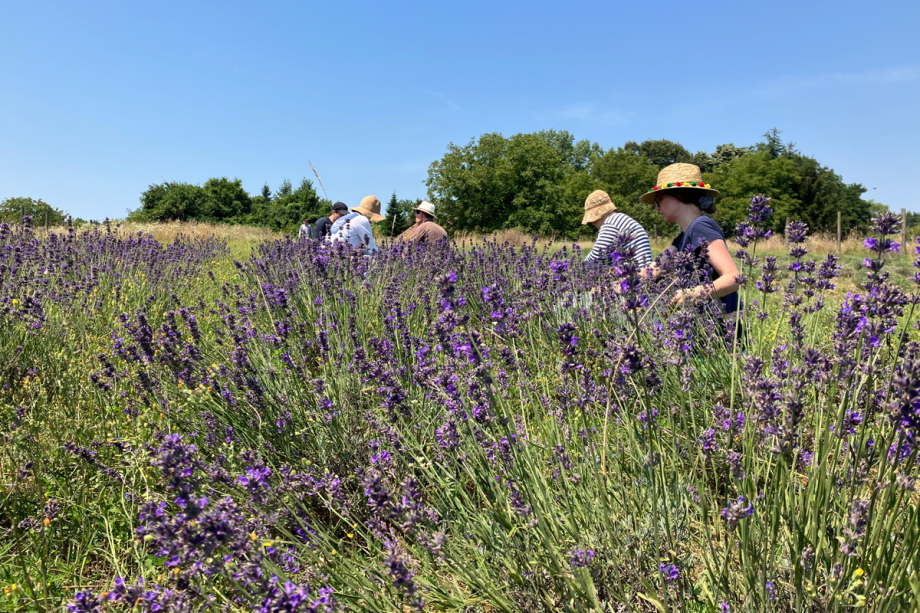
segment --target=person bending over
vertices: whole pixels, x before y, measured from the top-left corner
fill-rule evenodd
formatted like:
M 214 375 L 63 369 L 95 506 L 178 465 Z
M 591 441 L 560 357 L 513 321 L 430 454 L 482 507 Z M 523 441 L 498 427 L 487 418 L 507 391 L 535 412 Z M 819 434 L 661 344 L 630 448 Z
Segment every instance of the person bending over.
M 650 243 L 647 233 L 641 225 L 627 214 L 619 212 L 607 193 L 597 190 L 590 194 L 585 201 L 585 213 L 582 221 L 583 225 L 590 224 L 598 228 L 599 232 L 595 243 L 591 251 L 585 259 L 585 263 L 606 263 L 608 250 L 618 237 L 628 235 L 633 238 L 628 244 L 633 250 L 634 254 L 633 259 L 640 268 L 650 265 L 652 261 Z
M 381 202 L 374 196 L 366 196 L 357 208 L 353 208 L 352 212 L 338 219 L 333 223 L 329 237 L 331 242 L 347 242 L 357 249 L 363 247 L 366 254 L 373 254 L 378 250 L 370 223 L 382 221 L 386 218 L 380 214 Z
M 330 215 L 325 217 L 321 217 L 314 225 L 312 233 L 312 238 L 319 240 L 325 239 L 330 233 L 331 227 L 336 220 L 348 214 L 348 206 L 344 203 L 339 201 L 332 205 Z
M 681 290 L 676 295 L 675 302 L 680 303 L 688 294 L 696 297 L 705 296 L 720 300 L 725 313 L 733 313 L 739 310 L 738 285 L 736 281 L 739 271 L 728 249 L 724 234 L 719 226 L 709 215 L 715 213 L 716 207 L 714 200 L 720 193 L 702 181 L 700 168 L 693 164 L 677 163 L 660 170 L 656 185 L 640 197 L 640 202 L 655 206 L 665 222 L 678 224 L 681 230 L 668 249 L 682 251 L 689 248 L 699 253 L 701 241 L 708 241 L 709 284 Z

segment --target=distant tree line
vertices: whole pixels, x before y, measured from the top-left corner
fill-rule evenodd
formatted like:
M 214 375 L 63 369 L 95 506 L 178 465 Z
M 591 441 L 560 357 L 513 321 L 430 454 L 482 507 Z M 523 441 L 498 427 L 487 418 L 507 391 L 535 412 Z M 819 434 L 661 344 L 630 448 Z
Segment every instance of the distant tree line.
M 287 179 L 274 191 L 266 184 L 258 196 L 249 196 L 239 179 L 211 178 L 202 185 L 168 182 L 149 186 L 140 198 L 141 206 L 128 214 L 128 221 L 146 221 L 189 220 L 261 226 L 285 233 L 295 233 L 304 219 L 312 223 L 321 217 L 329 215 L 332 201 L 318 197 L 310 180 L 304 178 L 295 190 Z M 383 236 L 397 236 L 414 223 L 414 209 L 421 200 L 415 199 L 398 199 L 394 192 L 386 207 L 387 218 L 375 225 Z
M 704 180 L 721 192 L 715 217 L 729 235 L 745 216 L 750 196 L 761 193 L 772 197 L 774 230 L 782 233 L 786 217 L 807 223 L 811 231 L 834 231 L 839 210 L 845 231 L 866 230 L 872 217 L 888 208 L 883 204 L 860 198 L 866 189 L 858 183 L 847 184 L 835 172 L 782 140 L 780 131 L 773 129 L 764 134 L 763 140 L 751 146 L 718 145 L 713 152 L 691 152 L 680 144 L 666 139 L 631 142 L 605 150 L 598 143 L 576 139 L 567 131 L 549 130 L 506 137 L 497 133 L 484 134 L 461 147 L 451 143 L 443 157 L 430 165 L 427 179 L 428 197 L 437 207 L 437 221 L 449 231 L 489 232 L 507 228 L 520 228 L 539 235 L 572 238 L 593 234 L 593 229 L 580 225 L 585 197 L 597 188 L 607 191 L 619 209 L 636 218 L 651 234 L 670 235 L 676 230 L 663 222 L 653 208 L 638 204 L 638 197 L 655 184 L 659 169 L 676 162 L 691 162 L 701 167 Z M 296 188 L 287 179 L 274 191 L 267 184 L 253 197 L 243 187 L 240 179 L 210 178 L 202 185 L 171 181 L 151 185 L 140 195 L 140 207 L 128 213 L 128 221 L 192 220 L 262 226 L 279 232 L 294 233 L 304 218 L 312 222 L 329 213 L 332 201 L 318 196 L 311 181 L 304 178 Z M 19 222 L 22 213 L 33 216 L 33 224 L 42 225 L 47 213 L 50 226 L 64 224 L 68 214 L 33 198 L 9 198 L 0 202 L 0 221 Z M 398 199 L 394 192 L 386 206 L 387 219 L 376 226 L 384 236 L 397 236 L 412 224 L 419 199 Z M 908 214 L 908 226 L 920 225 L 920 213 Z
M 21 223 L 23 217 L 31 217 L 33 226 L 42 226 L 47 222 L 51 226 L 65 225 L 68 217 L 65 212 L 53 207 L 42 200 L 28 197 L 14 197 L 5 199 L 0 202 L 0 222 L 9 223 Z
M 261 226 L 280 232 L 294 232 L 305 218 L 312 221 L 329 213 L 331 202 L 318 196 L 310 180 L 304 178 L 296 189 L 287 179 L 273 192 L 268 185 L 263 186 L 260 195 L 252 196 L 244 189 L 240 179 L 210 178 L 202 185 L 172 182 L 150 185 L 140 198 L 141 206 L 128 214 L 128 221 L 145 221 L 188 220 Z
M 715 217 L 729 234 L 745 216 L 750 196 L 761 193 L 773 197 L 775 231 L 782 231 L 787 217 L 807 223 L 811 231 L 835 230 L 838 210 L 845 230 L 867 228 L 877 203 L 860 199 L 866 189 L 858 183 L 847 184 L 834 171 L 798 151 L 792 143 L 784 143 L 775 128 L 764 135 L 764 141 L 751 146 L 719 145 L 714 152 L 690 152 L 680 144 L 667 140 L 649 140 L 606 150 L 587 140 L 576 141 L 569 132 L 552 130 L 506 137 L 496 133 L 485 134 L 463 146 L 450 144 L 444 156 L 430 165 L 427 183 L 430 198 L 438 207 L 440 224 L 453 231 L 488 232 L 516 226 L 537 234 L 576 237 L 591 232 L 580 224 L 585 197 L 595 189 L 604 189 L 621 210 L 636 218 L 650 233 L 671 234 L 675 230 L 662 222 L 654 208 L 638 204 L 639 196 L 654 185 L 660 169 L 675 162 L 690 162 L 701 167 L 705 181 L 721 192 Z

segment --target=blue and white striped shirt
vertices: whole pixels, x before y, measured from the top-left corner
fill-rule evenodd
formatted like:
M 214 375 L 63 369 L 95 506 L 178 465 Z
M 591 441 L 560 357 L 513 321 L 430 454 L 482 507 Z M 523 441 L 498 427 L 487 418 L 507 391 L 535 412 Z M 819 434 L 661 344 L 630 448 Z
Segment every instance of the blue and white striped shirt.
M 643 267 L 652 264 L 652 257 L 649 238 L 643 227 L 631 217 L 622 212 L 615 212 L 606 218 L 600 229 L 595 245 L 585 259 L 585 263 L 592 262 L 604 263 L 609 249 L 618 237 L 627 234 L 633 237 L 628 246 L 633 248 L 635 254 L 634 260 L 638 266 Z

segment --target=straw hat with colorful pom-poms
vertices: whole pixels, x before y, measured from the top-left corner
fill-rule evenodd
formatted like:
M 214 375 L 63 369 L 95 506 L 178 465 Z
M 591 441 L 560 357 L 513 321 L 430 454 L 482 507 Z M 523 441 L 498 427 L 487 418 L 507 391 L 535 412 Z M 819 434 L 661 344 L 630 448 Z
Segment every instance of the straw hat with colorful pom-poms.
M 712 188 L 710 184 L 703 182 L 700 168 L 694 164 L 682 163 L 676 163 L 666 167 L 659 172 L 656 185 L 640 196 L 640 202 L 647 204 L 653 204 L 658 193 L 676 189 L 688 189 L 699 190 L 701 196 L 716 197 L 720 195 L 718 191 Z

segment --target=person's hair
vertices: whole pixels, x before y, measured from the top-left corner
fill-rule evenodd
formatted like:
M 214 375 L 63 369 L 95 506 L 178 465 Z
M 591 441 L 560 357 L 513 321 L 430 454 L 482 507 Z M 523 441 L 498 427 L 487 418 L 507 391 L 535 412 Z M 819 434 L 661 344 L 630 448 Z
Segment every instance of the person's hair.
M 700 198 L 707 197 L 712 198 L 698 189 L 690 188 L 676 188 L 669 189 L 663 194 L 672 196 L 681 202 L 686 204 L 690 204 L 700 206 Z M 706 214 L 713 215 L 716 211 L 716 204 L 713 202 L 707 209 L 703 210 Z
M 421 214 L 423 218 L 427 221 L 433 221 L 434 217 L 430 214 L 424 211 L 416 209 L 416 213 Z

